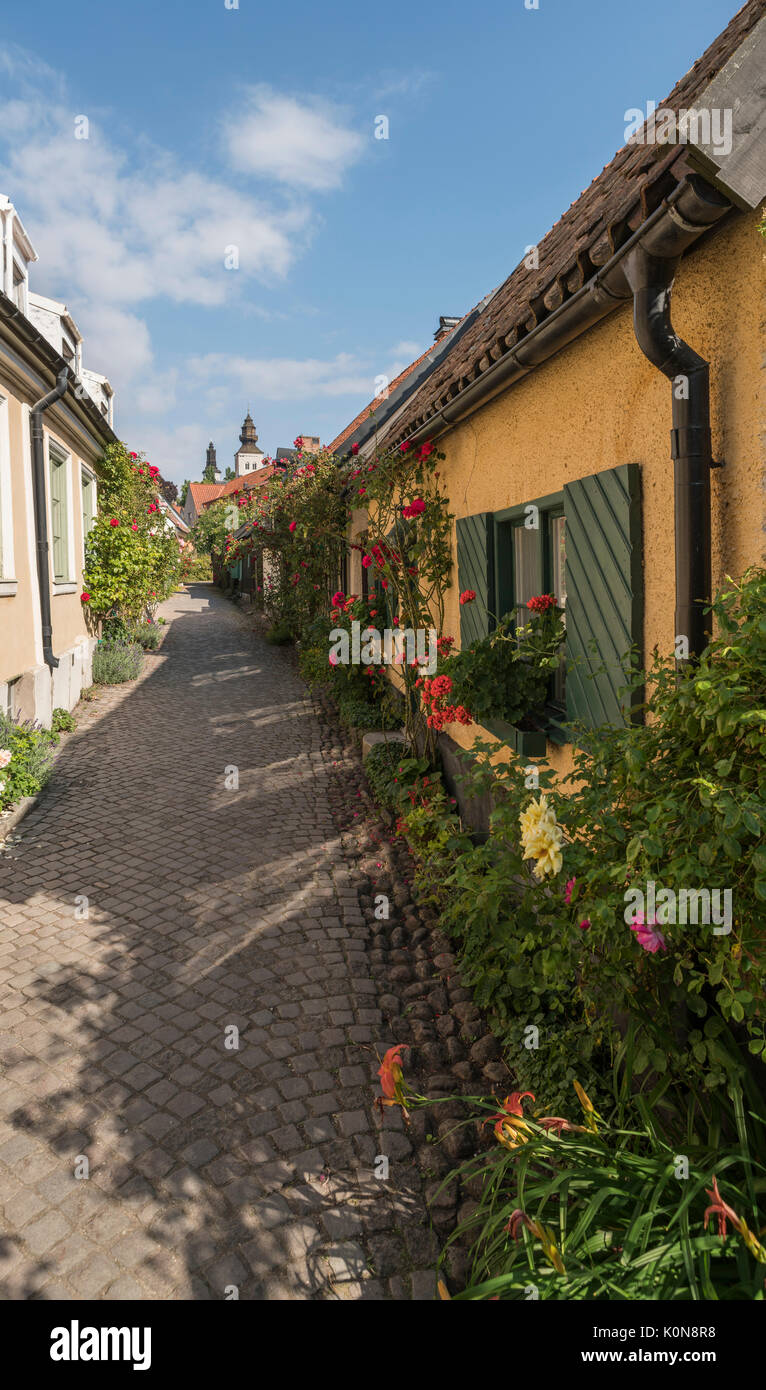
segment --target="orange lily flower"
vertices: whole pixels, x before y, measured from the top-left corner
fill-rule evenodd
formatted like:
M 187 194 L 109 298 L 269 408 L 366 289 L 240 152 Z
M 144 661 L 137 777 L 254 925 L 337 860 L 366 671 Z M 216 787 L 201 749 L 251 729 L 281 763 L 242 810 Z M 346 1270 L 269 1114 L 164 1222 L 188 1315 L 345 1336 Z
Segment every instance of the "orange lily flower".
M 383 1096 L 377 1099 L 380 1105 L 401 1105 L 404 1115 L 408 1113 L 405 1106 L 405 1096 L 403 1087 L 402 1052 L 409 1049 L 408 1045 L 399 1044 L 387 1049 L 378 1072 Z
M 598 1133 L 598 1128 L 597 1121 L 602 1118 L 595 1108 L 581 1085 L 575 1080 L 573 1084 L 577 1095 L 585 1115 L 585 1122 L 588 1130 L 594 1133 Z
M 522 1102 L 524 1098 L 529 1097 L 534 1101 L 535 1097 L 533 1093 L 516 1091 L 507 1096 L 502 1111 L 484 1121 L 485 1124 L 493 1123 L 495 1136 L 499 1143 L 510 1149 L 514 1149 L 521 1143 L 526 1142 L 529 1133 L 528 1128 L 523 1119 L 523 1111 Z
M 712 1190 L 706 1188 L 706 1193 L 711 1199 L 711 1205 L 706 1210 L 704 1216 L 704 1229 L 706 1230 L 711 1216 L 716 1216 L 719 1236 L 725 1240 L 727 1233 L 727 1221 L 731 1222 L 742 1238 L 751 1254 L 761 1263 L 766 1263 L 766 1251 L 744 1221 L 722 1197 L 719 1191 L 716 1176 L 712 1178 Z
M 554 1234 L 551 1228 L 543 1225 L 540 1221 L 532 1219 L 520 1209 L 516 1209 L 512 1214 L 506 1228 L 514 1240 L 518 1241 L 521 1226 L 526 1226 L 535 1239 L 539 1241 L 544 1253 L 557 1273 L 565 1275 L 566 1271 L 561 1254 L 556 1244 Z
M 575 1124 L 561 1117 L 544 1117 L 537 1121 L 540 1127 L 555 1133 L 559 1138 L 563 1132 L 569 1132 L 584 1133 L 588 1132 L 585 1126 Z

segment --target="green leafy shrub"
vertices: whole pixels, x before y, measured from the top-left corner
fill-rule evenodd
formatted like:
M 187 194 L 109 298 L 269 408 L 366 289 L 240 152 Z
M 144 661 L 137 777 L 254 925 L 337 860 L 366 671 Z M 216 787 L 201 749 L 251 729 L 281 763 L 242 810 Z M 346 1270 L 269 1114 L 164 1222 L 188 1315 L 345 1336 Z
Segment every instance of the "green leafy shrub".
M 175 534 L 165 529 L 157 500 L 159 470 L 139 455 L 130 455 L 122 443 L 114 443 L 106 448 L 99 464 L 99 512 L 86 538 L 82 601 L 92 629 L 105 620 L 117 617 L 128 622 L 140 620 L 175 589 L 181 565 L 180 549 Z
M 462 1165 L 458 1173 L 478 1195 L 478 1204 L 450 1239 L 469 1236 L 474 1261 L 467 1288 L 456 1296 L 463 1300 L 526 1300 L 533 1284 L 541 1300 L 762 1300 L 766 1252 L 757 1237 L 766 1215 L 763 1204 L 765 1168 L 760 1154 L 753 1156 L 745 1130 L 740 1095 L 733 1100 L 739 1115 L 739 1134 L 729 1143 L 688 1131 L 680 1152 L 674 1136 L 666 1136 L 649 1106 L 637 1104 L 630 1129 L 604 1124 L 582 1091 L 583 1114 L 576 1122 L 534 1106 L 534 1096 L 525 1108 L 518 1093 L 506 1102 L 508 1116 L 493 1148 Z M 506 1111 L 489 1117 L 495 1125 Z
M 384 703 L 376 704 L 356 698 L 351 694 L 336 697 L 339 716 L 342 722 L 348 726 L 364 731 L 389 730 L 401 727 L 401 718 L 394 709 Z
M 0 809 L 5 810 L 22 798 L 35 795 L 39 792 L 49 779 L 52 766 L 52 748 L 58 741 L 58 734 L 41 728 L 31 723 L 21 722 L 0 712 Z
M 504 616 L 491 632 L 470 648 L 453 653 L 439 663 L 440 674 L 448 676 L 453 683 L 448 702 L 468 709 L 474 721 L 480 723 L 487 718 L 501 719 L 515 725 L 542 709 L 545 701 L 552 672 L 560 663 L 559 651 L 564 634 L 558 610 L 553 608 L 546 613 L 532 614 L 527 627 L 516 627 L 512 613 Z
M 292 634 L 285 622 L 278 621 L 269 628 L 265 634 L 265 640 L 272 645 L 286 645 L 292 641 Z
M 209 554 L 192 551 L 185 551 L 183 555 L 180 578 L 182 582 L 212 582 L 213 578 L 211 558 Z
M 598 1090 L 609 1084 L 610 1063 L 629 1023 L 632 1027 L 631 1086 L 643 1086 L 666 1074 L 700 1094 L 740 1081 L 748 1065 L 763 1076 L 766 919 L 763 836 L 766 814 L 766 575 L 754 570 L 739 584 L 729 584 L 715 602 L 717 636 L 696 666 L 679 676 L 671 662 L 657 661 L 648 676 L 635 676 L 647 685 L 646 724 L 581 733 L 572 776 L 562 788 L 550 770 L 539 769 L 539 787 L 530 787 L 526 762 L 513 755 L 495 765 L 498 744 L 473 745 L 467 790 L 493 795 L 489 838 L 446 857 L 448 805 L 404 813 L 404 830 L 421 858 L 420 879 L 439 907 L 443 925 L 457 942 L 463 978 L 490 1017 L 510 1064 L 528 1084 L 547 1071 L 557 1079 L 556 1104 L 574 1071 Z M 633 920 L 636 890 L 664 890 L 695 895 L 730 888 L 732 908 L 731 928 L 714 931 L 714 922 L 674 921 Z M 533 871 L 542 861 L 526 858 L 521 823 L 533 814 L 546 823 L 547 864 L 539 879 Z M 540 1055 L 532 1055 L 522 1039 L 529 1023 L 540 1028 Z
M 328 645 L 304 641 L 301 645 L 298 661 L 299 669 L 302 678 L 310 688 L 321 687 L 327 687 L 331 682 L 332 670 L 328 660 Z
M 141 646 L 137 643 L 113 640 L 111 641 L 100 641 L 93 653 L 93 678 L 95 683 L 112 685 L 134 679 L 140 674 L 143 655 Z
M 57 734 L 63 732 L 73 732 L 76 728 L 76 722 L 72 714 L 61 707 L 57 707 L 53 710 L 51 728 L 53 733 Z
M 403 783 L 402 769 L 403 757 L 403 748 L 399 743 L 386 743 L 376 744 L 370 751 L 364 762 L 364 770 L 375 799 L 378 804 L 392 811 L 398 803 L 400 787 Z
M 133 626 L 130 636 L 131 640 L 138 643 L 144 651 L 154 651 L 159 646 L 162 635 L 162 628 L 156 623 L 148 622 L 138 623 Z

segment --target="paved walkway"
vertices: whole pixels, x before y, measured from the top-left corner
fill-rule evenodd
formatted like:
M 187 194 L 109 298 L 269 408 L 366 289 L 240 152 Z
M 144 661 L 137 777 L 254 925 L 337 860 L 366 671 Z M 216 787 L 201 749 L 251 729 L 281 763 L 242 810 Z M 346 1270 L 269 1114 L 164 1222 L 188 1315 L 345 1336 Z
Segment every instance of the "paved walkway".
M 420 1298 L 433 1296 L 432 1254 L 409 1143 L 397 1112 L 386 1111 L 383 1131 L 372 1101 L 377 1063 L 371 1046 L 387 1046 L 366 953 L 368 934 L 326 797 L 333 761 L 320 745 L 321 731 L 287 654 L 252 637 L 248 621 L 208 586 L 194 586 L 163 609 L 172 626 L 159 653 L 147 657 L 140 682 L 111 689 L 83 710 L 78 730 L 61 752 L 53 782 L 0 856 L 0 1286 L 4 1298 Z M 391 1159 L 388 1182 L 373 1175 L 379 1153 Z

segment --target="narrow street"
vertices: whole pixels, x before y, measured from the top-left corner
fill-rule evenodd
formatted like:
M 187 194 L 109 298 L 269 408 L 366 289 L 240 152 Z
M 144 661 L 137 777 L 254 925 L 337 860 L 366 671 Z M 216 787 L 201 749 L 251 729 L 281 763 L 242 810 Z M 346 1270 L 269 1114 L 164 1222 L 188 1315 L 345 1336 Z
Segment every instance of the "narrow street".
M 384 1032 L 367 955 L 368 931 L 326 794 L 333 761 L 289 655 L 252 635 L 249 622 L 208 585 L 178 593 L 160 612 L 172 624 L 159 653 L 147 655 L 139 682 L 106 689 L 78 711 L 78 730 L 61 751 L 52 782 L 0 855 L 0 1294 L 5 1299 L 430 1298 L 435 1285 L 420 1187 L 398 1111 L 377 1117 L 377 1052 L 395 1041 Z M 375 1157 L 390 1154 L 389 1181 L 375 1178 Z

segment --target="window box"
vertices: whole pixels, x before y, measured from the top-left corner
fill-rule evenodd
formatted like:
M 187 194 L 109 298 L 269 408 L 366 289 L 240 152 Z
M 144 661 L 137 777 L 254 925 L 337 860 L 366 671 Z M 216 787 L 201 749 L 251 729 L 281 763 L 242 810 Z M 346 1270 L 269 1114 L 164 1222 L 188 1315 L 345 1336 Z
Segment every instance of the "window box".
M 496 737 L 508 743 L 520 755 L 531 757 L 544 757 L 547 749 L 547 733 L 545 727 L 527 729 L 516 726 L 499 719 L 489 719 L 485 718 L 481 725 Z

